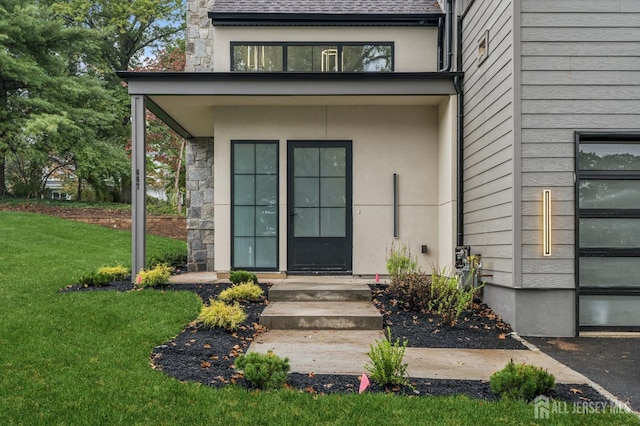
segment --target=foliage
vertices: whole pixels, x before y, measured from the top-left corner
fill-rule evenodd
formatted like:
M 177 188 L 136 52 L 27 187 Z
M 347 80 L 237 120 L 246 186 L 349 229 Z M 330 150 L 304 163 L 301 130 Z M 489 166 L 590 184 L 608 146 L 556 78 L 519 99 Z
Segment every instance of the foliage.
M 80 278 L 80 284 L 85 287 L 94 287 L 105 286 L 109 284 L 113 280 L 111 276 L 107 274 L 99 272 L 92 272 L 92 273 L 85 275 Z
M 511 361 L 501 370 L 491 375 L 490 380 L 490 388 L 492 392 L 500 396 L 504 399 L 530 401 L 540 395 L 547 395 L 555 386 L 555 377 L 542 368 L 525 364 L 514 364 L 513 360 L 509 360 Z
M 121 265 L 117 265 L 115 266 L 105 266 L 98 269 L 97 273 L 100 274 L 107 275 L 112 280 L 124 280 L 129 274 L 129 269 Z
M 420 273 L 420 269 L 417 265 L 417 257 L 411 255 L 410 248 L 404 244 L 398 250 L 392 242 L 387 259 L 386 267 L 392 282 L 402 276 L 408 274 Z
M 259 284 L 258 279 L 255 273 L 250 272 L 242 270 L 239 270 L 230 272 L 229 280 L 234 284 L 238 284 L 247 282 L 251 282 L 255 284 Z
M 428 305 L 431 297 L 431 277 L 425 273 L 421 272 L 414 272 L 401 275 L 391 281 L 389 288 L 405 305 L 409 310 L 420 311 L 428 309 Z
M 148 263 L 153 266 L 165 264 L 173 268 L 177 268 L 186 265 L 187 261 L 187 248 L 185 244 L 184 246 L 179 249 L 176 249 L 152 255 L 150 255 Z
M 246 355 L 241 355 L 236 358 L 235 363 L 236 369 L 242 371 L 246 379 L 255 386 L 265 390 L 282 388 L 287 378 L 290 367 L 288 358 L 280 358 L 271 351 L 266 354 L 252 352 Z
M 408 339 L 401 344 L 398 338 L 392 345 L 391 340 L 391 331 L 389 326 L 387 331 L 388 338 L 381 340 L 376 340 L 376 345 L 370 345 L 370 350 L 368 354 L 370 360 L 370 364 L 365 365 L 365 369 L 370 373 L 372 379 L 381 386 L 392 385 L 408 385 L 407 369 L 408 364 L 403 362 L 404 353 L 408 344 Z
M 261 287 L 251 282 L 245 282 L 231 287 L 222 291 L 217 298 L 225 302 L 236 301 L 255 301 L 260 300 L 260 298 L 264 293 Z
M 434 270 L 431 277 L 431 292 L 428 304 L 428 309 L 436 312 L 440 315 L 444 322 L 452 326 L 456 324 L 459 316 L 471 303 L 475 294 L 482 286 L 475 287 L 461 288 L 457 277 L 448 275 L 446 269 L 439 270 Z
M 236 330 L 247 317 L 246 314 L 242 308 L 237 302 L 231 305 L 219 300 L 210 299 L 210 303 L 209 306 L 203 306 L 199 315 L 196 320 L 198 322 L 210 328 L 214 328 L 219 327 L 229 331 Z
M 169 283 L 169 279 L 173 268 L 166 264 L 159 264 L 151 269 L 141 269 L 136 278 L 136 286 L 141 288 L 152 287 L 158 287 L 166 285 Z

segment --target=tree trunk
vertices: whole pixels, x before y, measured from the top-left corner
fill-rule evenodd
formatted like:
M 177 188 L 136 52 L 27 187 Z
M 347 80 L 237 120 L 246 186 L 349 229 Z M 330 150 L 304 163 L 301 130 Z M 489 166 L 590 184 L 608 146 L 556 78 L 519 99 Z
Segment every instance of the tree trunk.
M 182 160 L 186 144 L 186 139 L 183 138 L 181 144 L 179 152 L 178 161 L 175 174 L 174 187 L 174 191 L 176 195 L 176 200 L 177 212 L 181 214 L 182 208 L 182 199 L 180 191 L 180 179 Z
M 4 197 L 7 193 L 6 181 L 5 178 L 6 152 L 4 149 L 0 149 L 0 198 Z
M 77 193 L 77 201 L 82 201 L 82 180 L 79 176 L 78 178 Z

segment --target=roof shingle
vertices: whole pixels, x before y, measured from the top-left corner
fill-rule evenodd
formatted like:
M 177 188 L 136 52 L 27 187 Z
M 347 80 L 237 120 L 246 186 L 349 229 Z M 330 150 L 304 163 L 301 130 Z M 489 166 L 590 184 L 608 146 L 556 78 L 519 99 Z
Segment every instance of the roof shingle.
M 213 12 L 218 13 L 287 13 L 296 14 L 300 13 L 317 14 L 358 14 L 362 15 L 373 14 L 439 14 L 443 12 L 439 5 L 437 0 L 216 0 L 213 7 Z

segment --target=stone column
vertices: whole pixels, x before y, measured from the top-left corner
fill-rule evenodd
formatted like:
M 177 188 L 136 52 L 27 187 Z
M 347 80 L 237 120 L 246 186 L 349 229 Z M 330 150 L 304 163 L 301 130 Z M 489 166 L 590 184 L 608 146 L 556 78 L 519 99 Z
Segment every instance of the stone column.
M 187 16 L 186 66 L 184 71 L 191 72 L 213 72 L 213 28 L 211 20 L 208 16 L 208 12 L 212 10 L 215 0 L 188 0 Z
M 187 140 L 186 153 L 187 226 L 188 260 L 187 268 L 189 272 L 214 271 L 214 184 L 213 179 L 214 147 L 213 138 L 195 138 Z

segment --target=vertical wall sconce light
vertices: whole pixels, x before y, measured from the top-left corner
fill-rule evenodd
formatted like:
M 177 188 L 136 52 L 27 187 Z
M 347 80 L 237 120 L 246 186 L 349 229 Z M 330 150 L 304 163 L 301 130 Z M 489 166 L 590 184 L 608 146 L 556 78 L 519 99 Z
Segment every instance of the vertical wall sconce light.
M 393 176 L 393 232 L 394 238 L 399 238 L 399 189 L 398 174 L 394 173 Z
M 551 256 L 551 190 L 543 190 L 543 256 Z

